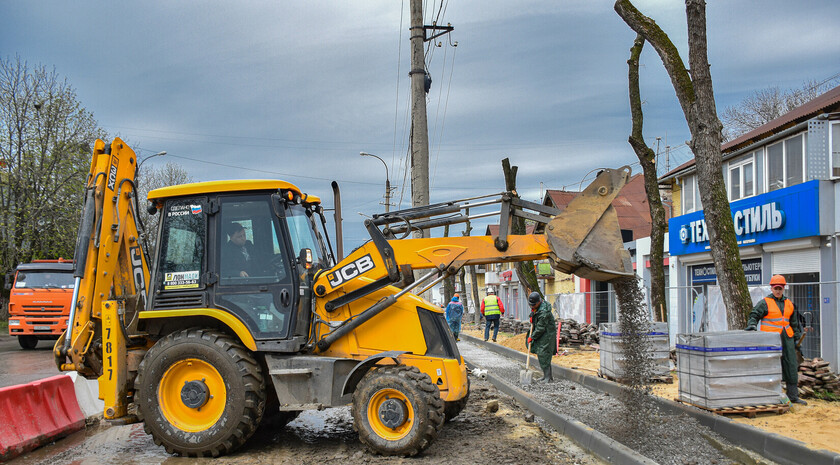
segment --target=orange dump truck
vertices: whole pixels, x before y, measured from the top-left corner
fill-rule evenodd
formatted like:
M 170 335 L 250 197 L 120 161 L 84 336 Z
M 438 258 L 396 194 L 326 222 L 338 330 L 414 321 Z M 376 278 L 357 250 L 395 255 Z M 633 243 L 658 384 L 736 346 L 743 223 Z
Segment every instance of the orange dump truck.
M 55 340 L 66 330 L 74 286 L 73 267 L 73 260 L 55 259 L 57 260 L 37 260 L 17 266 L 10 292 L 9 307 L 9 335 L 18 337 L 19 344 L 23 349 L 30 350 L 35 348 L 40 340 Z M 5 281 L 10 284 L 11 279 Z

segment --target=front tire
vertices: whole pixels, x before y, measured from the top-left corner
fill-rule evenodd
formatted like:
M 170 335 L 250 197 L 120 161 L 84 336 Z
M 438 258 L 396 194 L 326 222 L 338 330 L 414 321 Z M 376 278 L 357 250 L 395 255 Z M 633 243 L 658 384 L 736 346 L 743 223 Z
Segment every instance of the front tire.
M 164 446 L 168 453 L 194 457 L 209 456 L 215 457 L 235 451 L 253 434 L 263 415 L 265 407 L 265 383 L 261 367 L 247 349 L 228 335 L 212 329 L 188 329 L 167 335 L 152 347 L 143 358 L 138 370 L 136 402 L 146 433 L 152 436 L 156 444 Z
M 18 337 L 18 342 L 22 349 L 27 350 L 34 350 L 38 343 L 38 337 L 31 335 L 23 335 Z
M 385 455 L 396 455 L 413 456 L 424 450 L 433 442 L 444 422 L 444 403 L 441 399 L 438 388 L 432 383 L 431 378 L 415 367 L 396 365 L 376 368 L 368 372 L 359 384 L 353 395 L 353 408 L 354 428 L 358 432 L 360 440 L 373 452 Z

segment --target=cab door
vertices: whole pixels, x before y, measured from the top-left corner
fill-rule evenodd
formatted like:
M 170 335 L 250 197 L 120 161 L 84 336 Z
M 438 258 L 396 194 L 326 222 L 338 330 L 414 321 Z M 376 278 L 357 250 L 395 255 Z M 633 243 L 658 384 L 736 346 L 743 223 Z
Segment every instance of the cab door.
M 219 211 L 214 215 L 214 262 L 212 266 L 218 279 L 214 285 L 213 300 L 215 306 L 229 311 L 242 320 L 258 342 L 258 349 L 271 350 L 271 341 L 289 338 L 290 328 L 297 302 L 297 296 L 294 290 L 296 280 L 292 271 L 293 260 L 289 255 L 278 215 L 283 213 L 273 207 L 271 194 L 255 195 L 223 195 L 218 198 Z

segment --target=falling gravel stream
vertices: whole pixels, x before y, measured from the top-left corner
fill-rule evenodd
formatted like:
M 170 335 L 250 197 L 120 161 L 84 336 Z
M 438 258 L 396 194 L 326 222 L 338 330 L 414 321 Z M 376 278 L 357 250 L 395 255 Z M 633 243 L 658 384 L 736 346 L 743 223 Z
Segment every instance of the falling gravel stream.
M 644 334 L 650 331 L 637 282 L 631 279 L 615 286 L 619 300 L 621 333 L 633 335 L 625 346 L 635 347 L 623 355 L 632 362 L 626 368 L 631 389 L 620 399 L 606 393 L 596 392 L 569 380 L 555 378 L 556 382 L 521 385 L 519 373 L 524 367 L 525 354 L 518 360 L 508 358 L 467 342 L 459 342 L 459 349 L 465 360 L 526 391 L 541 403 L 563 414 L 576 419 L 661 464 L 724 464 L 739 463 L 727 457 L 705 438 L 732 447 L 725 440 L 686 415 L 677 415 L 661 411 L 651 397 L 648 381 L 652 372 L 652 362 Z

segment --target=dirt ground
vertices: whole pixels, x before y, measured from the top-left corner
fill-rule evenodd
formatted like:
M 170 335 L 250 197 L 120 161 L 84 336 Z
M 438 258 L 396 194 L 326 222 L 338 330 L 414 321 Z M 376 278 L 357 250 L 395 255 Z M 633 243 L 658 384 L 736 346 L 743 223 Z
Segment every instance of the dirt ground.
M 490 382 L 471 377 L 471 394 L 467 405 L 461 414 L 445 425 L 436 441 L 422 454 L 411 458 L 379 456 L 368 452 L 352 431 L 352 421 L 349 410 L 341 410 L 321 428 L 313 428 L 317 431 L 333 429 L 340 432 L 340 443 L 337 448 L 335 438 L 327 439 L 319 432 L 313 435 L 302 430 L 313 430 L 311 422 L 302 417 L 288 425 L 285 431 L 258 431 L 236 458 L 223 458 L 222 463 L 271 463 L 275 464 L 334 463 L 447 464 L 466 465 L 485 463 L 491 456 L 494 464 L 540 463 L 593 465 L 601 463 L 564 437 L 539 426 L 530 412 L 517 405 L 512 398 L 499 392 Z M 290 433 L 303 440 L 289 440 Z M 332 443 L 324 448 L 317 446 L 325 442 Z
M 439 436 L 429 448 L 418 456 L 409 458 L 379 456 L 368 451 L 353 430 L 349 407 L 306 412 L 285 427 L 278 428 L 268 424 L 262 425 L 248 442 L 233 454 L 215 459 L 171 457 L 143 432 L 141 424 L 92 428 L 13 460 L 9 464 L 45 465 L 130 463 L 139 465 L 168 464 L 254 465 L 259 464 L 357 464 L 361 463 L 470 465 L 491 462 L 495 465 L 510 464 L 599 465 L 603 463 L 548 426 L 541 428 L 541 420 L 519 405 L 510 397 L 500 392 L 489 382 L 471 376 L 471 394 L 467 405 L 460 415 L 444 425 Z
M 840 454 L 840 444 L 837 440 L 837 431 L 840 431 L 840 403 L 807 398 L 808 406 L 792 406 L 790 412 L 785 414 L 760 414 L 754 419 L 736 416 L 731 417 L 736 421 L 801 441 L 816 449 L 826 449 Z M 581 350 L 569 348 L 562 351 L 553 358 L 553 363 L 572 369 L 580 370 L 587 374 L 596 375 L 600 365 L 599 354 L 596 350 Z M 525 334 L 513 335 L 499 333 L 497 340 L 499 344 L 525 353 Z M 678 376 L 673 372 L 674 384 L 655 384 L 652 389 L 656 395 L 671 400 L 678 398 Z M 483 331 L 466 329 L 465 333 L 483 339 Z

